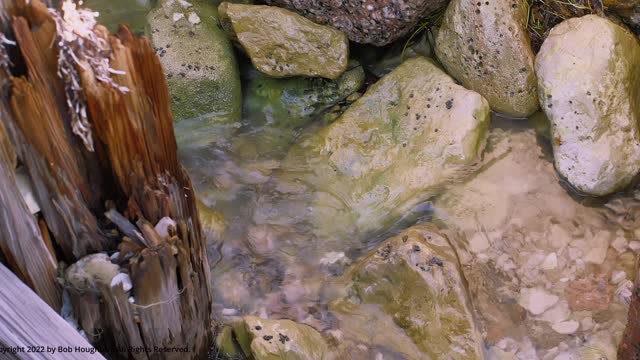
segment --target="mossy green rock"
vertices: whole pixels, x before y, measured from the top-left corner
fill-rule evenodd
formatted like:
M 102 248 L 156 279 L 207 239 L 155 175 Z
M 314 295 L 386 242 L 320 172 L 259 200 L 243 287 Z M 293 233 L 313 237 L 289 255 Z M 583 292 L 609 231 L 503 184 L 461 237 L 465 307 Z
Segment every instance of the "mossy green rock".
M 98 20 L 100 23 L 108 28 L 112 32 L 116 32 L 119 24 L 126 24 L 133 33 L 143 33 L 146 26 L 146 16 L 153 6 L 156 0 L 112 0 L 108 1 L 98 0 L 84 0 L 82 7 L 91 9 L 100 13 Z
M 172 100 L 172 110 L 176 121 L 198 117 L 202 117 L 214 124 L 221 123 L 230 124 L 241 120 L 241 89 L 239 73 L 236 63 L 233 48 L 225 33 L 218 26 L 218 16 L 216 8 L 210 3 L 206 1 L 161 0 L 158 6 L 148 15 L 149 31 L 165 71 Z
M 269 6 L 236 4 L 224 2 L 219 8 L 222 23 L 225 29 L 231 30 L 239 43 L 246 52 L 257 69 L 265 74 L 276 77 L 303 76 L 322 77 L 336 80 L 347 68 L 348 62 L 348 40 L 345 34 L 330 27 L 316 24 L 300 15 L 285 9 Z
M 626 29 L 606 19 L 592 15 L 567 20 L 554 27 L 541 47 L 536 64 L 541 105 L 550 121 L 555 166 L 559 173 L 579 191 L 593 195 L 606 195 L 626 187 L 640 171 L 640 42 Z
M 254 123 L 274 125 L 279 128 L 296 128 L 302 126 L 326 109 L 336 104 L 361 88 L 364 82 L 365 76 L 362 66 L 356 63 L 352 63 L 349 70 L 335 80 L 299 77 L 282 79 L 274 78 L 264 75 L 259 75 L 250 81 L 247 91 L 246 112 Z
M 256 360 L 320 360 L 329 359 L 329 352 L 327 344 L 319 332 L 307 325 L 297 323 L 290 320 L 272 320 L 251 316 L 247 316 L 240 322 L 234 325 L 235 336 L 245 354 Z
M 426 58 L 416 57 L 408 60 L 376 83 L 329 126 L 309 137 L 301 139 L 290 151 L 283 164 L 284 168 L 291 168 L 295 178 L 291 182 L 302 181 L 313 189 L 309 213 L 316 228 L 326 230 L 338 230 L 353 229 L 359 233 L 384 228 L 383 224 L 399 219 L 417 205 L 434 195 L 437 189 L 451 179 L 460 177 L 466 166 L 475 162 L 485 143 L 485 136 L 489 123 L 489 105 L 483 97 L 456 84 L 453 79 Z M 301 174 L 299 169 L 309 169 Z
M 530 115 L 538 109 L 534 63 L 535 58 L 526 26 L 528 13 L 526 1 L 516 0 L 491 0 L 487 1 L 467 0 L 453 0 L 448 6 L 436 39 L 436 54 L 449 73 L 467 88 L 478 92 L 487 99 L 493 110 L 512 116 L 522 117 Z
M 419 225 L 408 229 L 399 235 L 385 241 L 374 251 L 361 260 L 340 280 L 347 284 L 345 297 L 330 303 L 329 308 L 339 321 L 338 328 L 348 336 L 372 345 L 383 346 L 403 355 L 406 359 L 466 359 L 482 359 L 482 339 L 476 327 L 465 281 L 455 252 L 447 238 L 430 225 Z

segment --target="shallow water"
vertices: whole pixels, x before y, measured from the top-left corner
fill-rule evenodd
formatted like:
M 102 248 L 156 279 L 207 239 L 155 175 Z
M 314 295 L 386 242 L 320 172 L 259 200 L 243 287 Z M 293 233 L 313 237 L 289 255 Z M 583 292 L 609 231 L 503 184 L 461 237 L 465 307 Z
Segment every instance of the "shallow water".
M 605 342 L 611 359 L 626 321 L 626 297 L 629 283 L 612 284 L 609 280 L 614 272 L 632 273 L 635 257 L 628 244 L 639 236 L 634 232 L 640 221 L 633 217 L 633 209 L 640 208 L 640 192 L 600 199 L 582 197 L 572 191 L 556 174 L 550 156 L 550 144 L 536 133 L 529 121 L 494 119 L 484 160 L 459 183 L 454 181 L 439 194 L 424 194 L 425 204 L 399 222 L 367 234 L 360 234 L 349 228 L 343 228 L 337 214 L 328 213 L 324 222 L 310 222 L 307 198 L 310 184 L 295 183 L 296 173 L 308 170 L 281 168 L 282 151 L 268 154 L 242 150 L 245 145 L 264 141 L 260 137 L 279 136 L 246 128 L 231 141 L 197 150 L 183 148 L 182 158 L 189 167 L 200 198 L 208 207 L 223 213 L 227 229 L 223 237 L 212 242 L 211 258 L 216 316 L 226 322 L 239 315 L 254 314 L 269 317 L 294 319 L 322 330 L 332 328 L 332 317 L 326 310 L 333 282 L 349 265 L 389 236 L 414 223 L 432 221 L 441 224 L 451 232 L 467 277 L 490 354 L 496 351 L 491 345 L 499 344 L 507 351 L 517 351 L 523 359 L 556 355 L 563 349 L 579 348 L 590 341 Z M 610 296 L 606 310 L 588 308 L 560 316 L 581 323 L 580 336 L 559 335 L 552 331 L 550 321 L 527 315 L 517 303 L 520 289 L 540 287 L 560 297 L 559 313 L 578 297 L 589 297 L 589 291 Z M 477 252 L 470 243 L 478 236 L 485 237 L 491 246 L 488 251 Z M 542 268 L 548 255 L 556 259 L 552 269 Z M 594 285 L 583 294 L 579 288 Z
M 536 133 L 534 124 L 530 121 L 493 118 L 487 146 L 481 162 L 436 193 L 416 195 L 422 203 L 398 221 L 384 224 L 367 233 L 359 233 L 340 211 L 324 208 L 320 211 L 309 204 L 310 194 L 319 191 L 301 175 L 314 171 L 306 162 L 284 161 L 293 143 L 327 125 L 320 119 L 303 129 L 284 129 L 252 122 L 252 114 L 246 112 L 241 123 L 224 126 L 215 125 L 203 119 L 184 120 L 175 126 L 181 158 L 191 175 L 201 206 L 201 213 L 207 230 L 214 302 L 214 318 L 224 322 L 249 313 L 272 318 L 288 318 L 314 326 L 318 330 L 335 329 L 335 322 L 326 307 L 332 299 L 335 279 L 353 263 L 386 238 L 415 223 L 432 222 L 444 227 L 454 241 L 467 279 L 489 358 L 552 359 L 564 351 L 598 348 L 609 359 L 615 359 L 615 349 L 626 321 L 629 281 L 611 282 L 612 274 L 623 271 L 631 277 L 636 251 L 640 250 L 640 216 L 640 189 L 604 199 L 581 197 L 560 179 L 554 169 L 548 140 Z M 541 288 L 559 297 L 557 316 L 580 323 L 580 329 L 573 335 L 562 335 L 552 330 L 549 319 L 529 315 L 518 304 L 519 293 L 526 288 Z M 107 22 L 134 22 L 139 29 L 148 4 L 126 1 L 108 16 Z M 103 0 L 89 0 L 86 4 L 104 5 Z M 566 311 L 569 304 L 582 310 Z M 330 196 L 341 200 L 340 190 Z M 511 352 L 515 357 L 502 357 Z M 609 305 L 600 309 L 600 302 Z

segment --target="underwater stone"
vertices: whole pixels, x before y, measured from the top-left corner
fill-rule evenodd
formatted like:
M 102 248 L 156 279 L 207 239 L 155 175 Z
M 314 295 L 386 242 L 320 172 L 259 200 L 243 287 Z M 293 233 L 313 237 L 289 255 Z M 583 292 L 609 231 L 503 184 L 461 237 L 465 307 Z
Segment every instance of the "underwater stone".
M 361 65 L 355 62 L 350 64 L 350 69 L 344 73 L 336 80 L 317 78 L 297 77 L 282 79 L 274 78 L 260 74 L 250 81 L 247 91 L 247 98 L 245 102 L 245 109 L 252 122 L 258 124 L 266 124 L 280 128 L 296 128 L 306 125 L 308 121 L 360 89 L 364 83 L 365 74 Z
M 224 2 L 219 6 L 220 18 L 225 29 L 231 31 L 238 42 L 246 52 L 257 69 L 265 74 L 276 77 L 303 76 L 322 77 L 330 79 L 336 79 L 347 69 L 349 48 L 347 37 L 341 32 L 330 27 L 319 25 L 289 10 L 269 6 L 236 4 Z
M 360 232 L 375 231 L 400 218 L 436 193 L 437 188 L 453 178 L 461 179 L 468 166 L 475 162 L 484 148 L 486 131 L 489 124 L 489 106 L 483 97 L 456 84 L 453 79 L 426 58 L 414 56 L 373 85 L 336 120 L 327 127 L 309 137 L 303 138 L 291 149 L 283 164 L 283 168 L 308 168 L 312 170 L 300 175 L 301 181 L 311 184 L 316 191 L 310 192 L 311 200 L 312 220 L 316 227 L 327 231 L 353 228 Z
M 233 326 L 235 336 L 244 354 L 256 360 L 323 360 L 328 358 L 329 354 L 328 346 L 320 333 L 308 325 L 300 324 L 290 320 L 272 320 L 251 316 L 247 316 Z
M 555 295 L 549 294 L 546 290 L 539 288 L 523 288 L 520 292 L 520 296 L 517 302 L 524 308 L 534 315 L 540 315 L 559 301 L 559 297 Z
M 385 241 L 373 251 L 356 263 L 353 267 L 338 283 L 346 283 L 345 293 L 352 295 L 333 301 L 328 307 L 339 322 L 339 329 L 349 336 L 374 346 L 381 346 L 398 353 L 407 359 L 483 359 L 482 339 L 474 321 L 473 310 L 456 252 L 447 238 L 431 225 L 418 225 L 408 229 L 399 235 Z
M 555 165 L 559 173 L 578 190 L 584 193 L 601 196 L 620 190 L 630 183 L 640 170 L 640 60 L 640 42 L 626 29 L 598 16 L 590 15 L 567 20 L 554 27 L 541 47 L 536 64 L 540 102 L 551 123 L 552 141 Z

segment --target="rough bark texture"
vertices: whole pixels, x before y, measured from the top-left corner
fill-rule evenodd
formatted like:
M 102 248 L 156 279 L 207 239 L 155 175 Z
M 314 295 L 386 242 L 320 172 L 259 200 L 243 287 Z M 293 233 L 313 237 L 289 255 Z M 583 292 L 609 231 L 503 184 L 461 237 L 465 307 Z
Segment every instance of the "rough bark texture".
M 15 167 L 16 159 L 1 122 L 0 124 L 0 249 L 7 263 L 20 278 L 28 285 L 46 302 L 54 309 L 60 309 L 60 292 L 55 280 L 57 263 L 47 247 L 36 219 L 29 210 L 22 197 L 15 178 Z M 8 115 L 0 109 L 3 116 Z
M 0 250 L 13 270 L 57 310 L 60 296 L 55 281 L 55 261 L 51 255 L 55 247 L 63 259 L 73 263 L 89 254 L 114 250 L 117 245 L 122 255 L 116 262 L 119 273 L 129 273 L 133 287 L 129 293 L 121 286 L 111 286 L 111 278 L 88 287 L 67 285 L 75 316 L 92 343 L 99 349 L 109 351 L 112 358 L 158 359 L 206 358 L 209 345 L 211 300 L 206 250 L 191 182 L 185 170 L 178 160 L 168 90 L 161 64 L 148 40 L 136 38 L 125 26 L 114 36 L 99 25 L 93 30 L 111 46 L 109 67 L 122 71 L 122 75 L 112 75 L 114 82 L 129 89 L 127 93 L 97 79 L 91 67 L 76 66 L 92 130 L 95 152 L 89 152 L 72 132 L 64 87 L 57 73 L 59 50 L 57 46 L 55 22 L 40 0 L 0 0 L 1 10 L 11 13 L 12 17 L 1 17 L 2 31 L 18 42 L 11 50 L 11 58 L 15 65 L 3 80 L 7 107 L 0 106 L 3 127 L 0 132 L 0 204 L 16 201 L 15 209 L 0 214 Z M 11 175 L 18 161 L 26 168 L 33 181 L 34 194 L 40 205 L 42 218 L 40 222 L 29 213 L 18 192 L 14 190 Z M 164 217 L 171 217 L 178 225 L 169 229 L 169 236 L 160 236 L 152 226 Z M 16 229 L 30 235 L 30 240 L 6 245 L 5 234 L 15 235 Z M 163 347 L 183 349 L 187 352 L 158 352 Z M 5 130 L 13 145 L 1 140 Z M 25 256 L 24 246 L 29 246 L 29 257 Z M 115 233 L 111 230 L 114 225 L 121 230 Z
M 623 338 L 618 350 L 618 359 L 623 360 L 633 360 L 640 359 L 640 259 L 637 260 L 635 274 L 636 278 L 630 305 L 629 304 L 628 322 L 624 333 Z

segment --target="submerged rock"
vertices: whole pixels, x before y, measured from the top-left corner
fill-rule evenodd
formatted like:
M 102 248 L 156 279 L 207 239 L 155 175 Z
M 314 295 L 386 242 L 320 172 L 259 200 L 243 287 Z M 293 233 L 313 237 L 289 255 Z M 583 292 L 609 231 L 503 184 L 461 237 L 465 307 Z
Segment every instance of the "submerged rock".
M 266 0 L 270 4 L 287 7 L 299 13 L 317 23 L 330 25 L 344 32 L 353 42 L 372 44 L 378 46 L 386 45 L 408 34 L 418 23 L 423 18 L 443 8 L 448 0 L 401 0 L 393 1 L 389 0 L 364 2 L 359 0 L 335 1 L 309 0 Z
M 349 50 L 347 37 L 341 32 L 329 27 L 316 24 L 289 10 L 269 6 L 234 4 L 225 2 L 220 5 L 219 10 L 224 28 L 232 32 L 239 43 L 246 52 L 257 69 L 265 74 L 276 77 L 301 76 L 317 76 L 332 79 L 338 78 L 347 68 Z
M 534 55 L 526 28 L 527 14 L 527 2 L 515 0 L 508 1 L 492 0 L 488 1 L 464 0 L 453 0 L 448 7 L 436 39 L 436 54 L 449 73 L 466 87 L 478 92 L 486 98 L 493 110 L 512 116 L 523 117 L 531 114 L 539 108 L 536 90 L 536 79 L 534 71 Z
M 289 320 L 273 320 L 247 316 L 240 322 L 234 325 L 235 336 L 244 354 L 256 360 L 319 360 L 328 359 L 329 355 L 328 346 L 320 334 L 312 327 Z
M 446 238 L 429 225 L 417 225 L 382 243 L 377 249 L 355 264 L 352 270 L 343 277 L 348 284 L 346 297 L 330 303 L 330 311 L 339 319 L 339 329 L 349 336 L 370 345 L 386 347 L 408 359 L 482 359 L 482 340 L 476 328 L 464 278 L 455 252 Z
M 188 2 L 175 0 L 161 0 L 157 7 L 148 15 L 149 31 L 155 48 L 165 71 L 172 100 L 172 112 L 176 121 L 203 116 L 209 122 L 226 124 L 240 121 L 241 113 L 241 90 L 239 72 L 236 64 L 233 48 L 225 33 L 217 27 L 218 17 L 216 8 L 206 1 L 198 0 Z
M 295 217 L 310 215 L 317 228 L 325 231 L 354 229 L 360 233 L 384 228 L 383 222 L 395 221 L 435 193 L 435 189 L 455 177 L 460 177 L 466 166 L 474 162 L 484 147 L 486 130 L 489 123 L 489 108 L 487 102 L 478 94 L 462 87 L 426 58 L 417 57 L 408 60 L 375 84 L 337 119 L 332 124 L 293 147 L 283 165 L 285 169 L 293 169 L 293 173 L 280 173 L 282 182 L 302 183 L 311 184 L 316 191 L 309 191 L 311 202 L 304 211 L 291 214 Z M 299 169 L 309 169 L 303 173 Z M 292 175 L 296 179 L 286 179 Z
M 99 18 L 100 24 L 104 25 L 112 32 L 117 32 L 119 24 L 126 24 L 133 33 L 143 33 L 146 26 L 146 15 L 152 9 L 154 0 L 114 0 L 110 1 L 94 0 L 83 0 L 82 5 L 84 7 L 100 13 Z
M 624 188 L 640 170 L 640 88 L 640 43 L 629 31 L 607 20 L 594 15 L 566 20 L 555 27 L 543 44 L 536 63 L 540 102 L 551 123 L 553 149 L 556 168 L 578 191 L 594 195 L 605 195 Z
M 319 78 L 309 78 L 299 77 L 283 79 L 274 78 L 264 75 L 260 75 L 250 81 L 247 91 L 247 98 L 245 102 L 246 112 L 253 123 L 260 124 L 268 124 L 280 128 L 296 128 L 304 125 L 310 120 L 325 110 L 333 106 L 361 88 L 364 82 L 365 74 L 361 64 L 351 62 L 350 69 L 335 80 L 330 80 Z

